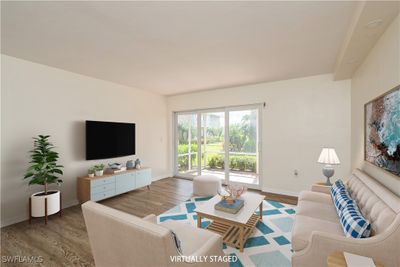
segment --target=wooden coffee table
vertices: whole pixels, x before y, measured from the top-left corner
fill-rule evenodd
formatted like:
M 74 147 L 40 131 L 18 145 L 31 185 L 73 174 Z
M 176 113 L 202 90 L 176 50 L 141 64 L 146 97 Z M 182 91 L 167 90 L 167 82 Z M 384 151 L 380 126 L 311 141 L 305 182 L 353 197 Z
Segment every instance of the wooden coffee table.
M 200 229 L 202 218 L 207 218 L 213 220 L 212 223 L 207 226 L 207 229 L 222 235 L 224 242 L 228 245 L 237 248 L 242 252 L 246 241 L 253 231 L 258 221 L 262 219 L 262 212 L 264 196 L 256 193 L 246 192 L 239 198 L 244 199 L 244 205 L 240 211 L 236 214 L 232 214 L 214 209 L 214 205 L 220 201 L 221 197 L 217 195 L 196 208 L 197 218 L 197 225 Z M 259 207 L 260 214 L 256 216 L 255 212 Z

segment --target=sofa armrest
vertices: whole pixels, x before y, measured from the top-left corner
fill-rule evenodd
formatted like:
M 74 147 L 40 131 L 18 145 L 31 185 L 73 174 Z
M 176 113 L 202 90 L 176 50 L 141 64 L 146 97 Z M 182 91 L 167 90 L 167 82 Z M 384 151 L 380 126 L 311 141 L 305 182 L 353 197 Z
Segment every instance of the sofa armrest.
M 311 191 L 316 192 L 328 194 L 330 194 L 330 191 L 331 187 L 324 184 L 318 183 L 312 185 Z
M 336 235 L 329 233 L 317 231 L 312 232 L 310 239 L 309 245 L 304 249 L 295 253 L 292 258 L 292 263 L 294 267 L 313 267 L 326 266 L 328 256 L 334 252 L 343 251 L 372 258 L 386 267 L 395 266 L 399 266 L 400 260 L 400 253 L 398 245 L 398 241 L 400 237 L 400 216 L 397 216 L 394 222 L 384 233 L 368 238 L 359 239 Z
M 153 214 L 150 214 L 142 218 L 143 220 L 153 223 L 157 224 L 157 216 Z

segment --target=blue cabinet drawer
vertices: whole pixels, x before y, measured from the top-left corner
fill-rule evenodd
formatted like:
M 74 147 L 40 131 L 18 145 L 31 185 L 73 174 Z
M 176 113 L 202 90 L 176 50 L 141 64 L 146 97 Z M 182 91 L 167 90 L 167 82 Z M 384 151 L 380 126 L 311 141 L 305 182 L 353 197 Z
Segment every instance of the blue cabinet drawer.
M 135 181 L 136 176 L 135 172 L 125 174 L 116 176 L 116 194 L 119 194 L 127 192 L 132 190 L 135 189 L 136 181 Z
M 91 186 L 91 194 L 101 193 L 102 192 L 111 190 L 115 190 L 115 183 L 106 183 L 108 184 L 103 184 L 96 186 Z
M 142 187 L 151 184 L 151 170 L 149 169 L 145 169 L 141 170 L 138 170 L 136 173 L 136 188 Z
M 111 197 L 115 195 L 115 189 L 111 189 L 113 190 L 110 190 L 94 194 L 91 194 L 91 200 L 93 201 L 97 201 Z
M 91 183 L 91 187 L 103 185 L 113 183 L 115 183 L 115 176 L 111 177 L 109 177 L 98 179 L 94 179 Z

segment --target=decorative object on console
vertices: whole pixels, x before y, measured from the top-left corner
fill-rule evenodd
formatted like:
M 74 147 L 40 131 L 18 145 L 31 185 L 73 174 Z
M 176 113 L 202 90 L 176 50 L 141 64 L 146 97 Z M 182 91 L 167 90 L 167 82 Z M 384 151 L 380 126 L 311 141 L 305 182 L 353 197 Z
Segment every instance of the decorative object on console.
M 95 169 L 96 168 L 92 167 L 88 169 L 88 177 L 94 177 L 95 173 Z
M 323 173 L 326 178 L 327 178 L 326 185 L 333 185 L 330 181 L 330 176 L 331 178 L 334 174 L 334 169 L 332 165 L 336 165 L 340 164 L 340 162 L 334 148 L 323 148 L 317 162 L 325 165 L 323 168 Z
M 118 170 L 122 168 L 122 164 L 120 163 L 109 163 L 108 165 L 110 169 L 114 169 Z
M 135 169 L 140 169 L 141 167 L 141 162 L 139 158 L 135 160 Z
M 105 165 L 103 164 L 99 164 L 94 166 L 95 171 L 95 175 L 98 176 L 103 176 L 104 170 Z
M 133 161 L 134 160 L 128 160 L 126 163 L 126 168 L 129 169 L 133 169 L 135 167 Z
M 31 165 L 27 170 L 24 179 L 30 178 L 29 185 L 36 184 L 44 186 L 44 191 L 32 194 L 29 200 L 29 223 L 32 217 L 45 217 L 45 223 L 47 224 L 48 216 L 59 212 L 61 217 L 62 213 L 62 202 L 60 190 L 54 190 L 48 191 L 48 184 L 57 184 L 59 185 L 64 181 L 58 176 L 63 174 L 62 165 L 58 165 L 57 161 L 59 157 L 57 152 L 53 150 L 54 146 L 49 141 L 49 135 L 39 135 L 38 137 L 34 137 L 34 148 L 30 151 L 32 160 L 30 161 Z
M 218 192 L 218 195 L 221 196 L 221 200 L 226 202 L 228 204 L 234 204 L 236 199 L 240 197 L 241 195 L 247 191 L 247 187 L 238 185 L 229 185 L 223 190 L 226 192 Z
M 365 160 L 395 175 L 400 176 L 400 85 L 383 95 L 365 104 L 364 109 L 365 114 L 364 155 Z

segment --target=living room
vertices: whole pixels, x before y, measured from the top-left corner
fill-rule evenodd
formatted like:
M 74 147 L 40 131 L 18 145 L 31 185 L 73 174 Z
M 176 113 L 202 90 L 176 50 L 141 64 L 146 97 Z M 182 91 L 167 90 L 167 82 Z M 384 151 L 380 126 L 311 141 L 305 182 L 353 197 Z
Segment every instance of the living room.
M 365 261 L 380 266 L 399 266 L 400 206 L 400 32 L 399 1 L 209 1 L 205 2 L 77 1 L 1 1 L 1 264 L 5 266 L 58 265 L 113 266 L 167 266 L 191 264 L 209 266 L 356 266 L 351 261 Z M 368 237 L 354 238 L 341 220 L 342 214 L 335 205 L 336 189 L 340 180 L 372 230 Z M 244 203 L 236 215 L 214 210 L 214 200 L 239 202 L 244 199 Z M 135 231 L 137 225 L 160 235 L 144 243 L 146 235 Z M 41 148 L 51 153 L 49 164 L 43 165 L 36 152 L 42 154 Z M 44 177 L 38 168 L 53 168 L 51 175 Z M 238 230 L 230 240 L 226 227 Z M 120 217 L 110 229 L 113 217 Z M 332 265 L 339 260 L 348 265 Z M 153 246 L 155 253 L 145 250 Z

